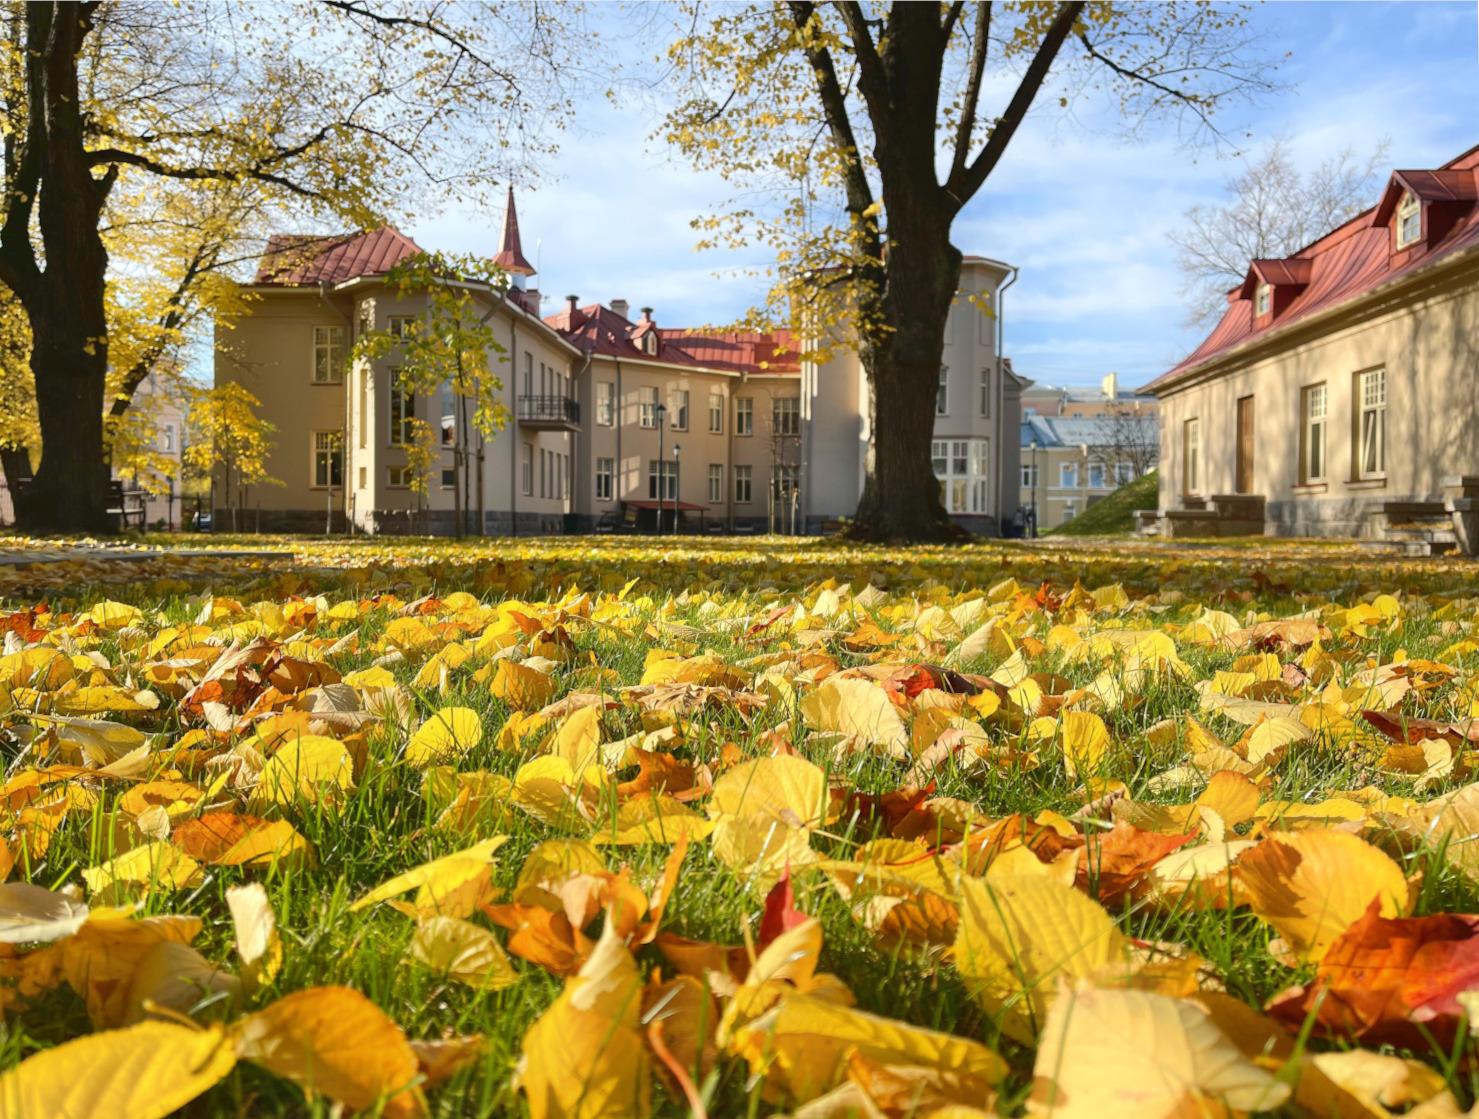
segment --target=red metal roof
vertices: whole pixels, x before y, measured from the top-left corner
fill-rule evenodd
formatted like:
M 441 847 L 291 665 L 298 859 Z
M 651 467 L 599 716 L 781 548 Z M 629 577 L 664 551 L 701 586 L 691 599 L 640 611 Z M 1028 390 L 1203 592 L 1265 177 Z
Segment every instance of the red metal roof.
M 594 304 L 546 317 L 544 321 L 581 350 L 603 356 L 637 360 L 657 360 L 671 364 L 748 373 L 799 373 L 800 367 L 790 331 L 745 332 L 659 327 L 649 321 L 635 324 L 605 305 Z M 655 330 L 659 340 L 657 355 L 648 353 L 634 342 Z
M 523 255 L 513 189 L 511 184 L 508 189 L 507 201 L 500 250 L 493 261 L 508 273 L 528 276 L 535 274 L 535 270 Z
M 1450 203 L 1464 212 L 1432 243 L 1394 252 L 1391 230 L 1385 222 L 1375 223 L 1382 207 L 1366 210 L 1284 261 L 1253 261 L 1249 274 L 1268 268 L 1262 275 L 1269 283 L 1301 283 L 1305 285 L 1271 323 L 1255 327 L 1251 287 L 1247 283 L 1230 293 L 1228 309 L 1210 335 L 1180 363 L 1145 386 L 1143 391 L 1161 390 L 1206 363 L 1257 337 L 1268 336 L 1316 313 L 1347 303 L 1382 285 L 1461 252 L 1479 249 L 1479 149 L 1478 145 L 1438 169 L 1424 172 L 1396 171 L 1383 199 L 1409 188 L 1427 201 Z M 1270 278 L 1275 270 L 1291 279 L 1276 281 Z
M 389 226 L 368 232 L 330 236 L 279 234 L 270 237 L 260 263 L 255 282 L 260 285 L 298 286 L 340 282 L 361 277 L 382 275 L 403 259 L 424 252 L 414 241 Z

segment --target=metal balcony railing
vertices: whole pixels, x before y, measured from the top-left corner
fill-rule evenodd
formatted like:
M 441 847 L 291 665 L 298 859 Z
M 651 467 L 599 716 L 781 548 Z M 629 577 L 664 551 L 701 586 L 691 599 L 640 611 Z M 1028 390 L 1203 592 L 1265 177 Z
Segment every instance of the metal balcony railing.
M 518 398 L 517 416 L 520 421 L 528 423 L 569 425 L 574 426 L 579 425 L 580 417 L 579 404 L 575 399 L 563 396 L 522 396 Z

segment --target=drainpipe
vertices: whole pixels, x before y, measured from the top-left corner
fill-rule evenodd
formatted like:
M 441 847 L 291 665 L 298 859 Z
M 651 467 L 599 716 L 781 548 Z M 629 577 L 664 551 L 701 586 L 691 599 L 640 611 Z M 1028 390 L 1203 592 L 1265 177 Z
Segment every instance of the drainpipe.
M 615 357 L 616 382 L 615 386 L 614 419 L 616 431 L 615 457 L 613 471 L 613 498 L 620 506 L 622 488 L 621 484 L 623 473 L 622 444 L 622 431 L 624 424 L 624 399 L 622 389 L 622 371 L 620 357 Z
M 996 461 L 995 512 L 998 524 L 998 534 L 1002 532 L 1001 521 L 1003 515 L 1004 471 L 1002 467 L 1004 460 L 1004 368 L 1002 351 L 1004 342 L 1004 292 L 1018 279 L 1019 269 L 1014 265 L 1011 269 L 1011 278 L 997 288 L 996 309 L 996 350 L 995 354 L 997 407 L 995 424 L 997 453 Z
M 519 370 L 517 340 L 517 319 L 511 316 L 510 325 L 511 385 L 514 404 L 514 430 L 511 445 L 510 501 L 511 507 L 511 535 L 515 537 L 519 535 L 517 518 L 518 508 L 518 497 L 522 484 L 522 478 L 519 460 L 519 452 L 521 441 L 517 418 L 518 404 L 518 384 Z

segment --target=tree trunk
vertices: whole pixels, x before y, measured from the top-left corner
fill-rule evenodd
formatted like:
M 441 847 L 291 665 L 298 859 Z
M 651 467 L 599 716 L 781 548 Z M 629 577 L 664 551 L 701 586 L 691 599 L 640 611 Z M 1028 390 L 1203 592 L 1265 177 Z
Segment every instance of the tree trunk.
M 961 255 L 948 241 L 948 223 L 943 231 L 922 228 L 891 241 L 885 264 L 882 292 L 861 301 L 859 357 L 867 376 L 870 429 L 864 489 L 848 537 L 871 541 L 956 541 L 969 536 L 947 514 L 932 466 L 932 441 L 946 321 L 959 278 Z M 904 221 L 895 222 L 891 211 L 891 235 Z

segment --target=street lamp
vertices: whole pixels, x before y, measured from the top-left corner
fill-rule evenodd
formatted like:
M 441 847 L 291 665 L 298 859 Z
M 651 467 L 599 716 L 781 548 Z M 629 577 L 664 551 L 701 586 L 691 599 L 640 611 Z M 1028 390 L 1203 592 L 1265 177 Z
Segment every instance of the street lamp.
M 681 487 L 681 445 L 675 441 L 674 453 L 675 457 L 674 468 L 674 504 L 673 533 L 676 537 L 678 532 L 679 502 Z
M 659 433 L 659 450 L 657 478 L 657 495 L 658 504 L 656 513 L 657 531 L 661 534 L 661 519 L 665 470 L 664 446 L 665 434 L 665 416 L 668 408 L 659 400 L 654 406 L 654 413 Z
M 1030 536 L 1035 539 L 1037 535 L 1037 523 L 1038 511 L 1037 506 L 1038 480 L 1038 443 L 1035 438 L 1030 441 L 1030 448 L 1032 456 L 1031 490 L 1030 497 Z

